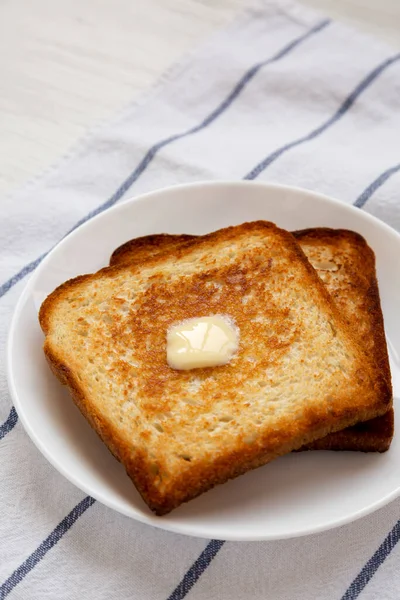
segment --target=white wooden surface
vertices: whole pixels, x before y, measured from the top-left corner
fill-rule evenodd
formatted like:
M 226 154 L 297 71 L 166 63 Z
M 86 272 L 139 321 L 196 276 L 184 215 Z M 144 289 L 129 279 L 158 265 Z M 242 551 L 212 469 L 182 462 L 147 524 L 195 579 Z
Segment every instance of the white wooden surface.
M 246 0 L 84 0 L 0 0 L 0 196 L 27 181 L 67 151 L 88 128 L 109 117 L 157 79 L 164 70 L 191 48 L 234 17 L 246 4 Z M 329 15 L 371 32 L 400 49 L 400 0 L 302 0 L 306 3 Z

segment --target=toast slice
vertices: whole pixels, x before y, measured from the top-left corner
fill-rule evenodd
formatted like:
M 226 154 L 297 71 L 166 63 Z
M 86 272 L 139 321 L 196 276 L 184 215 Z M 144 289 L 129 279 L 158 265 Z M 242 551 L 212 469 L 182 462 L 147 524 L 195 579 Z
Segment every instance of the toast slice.
M 382 313 L 376 276 L 374 254 L 362 236 L 352 231 L 323 228 L 315 228 L 293 233 L 302 249 L 322 280 L 346 321 L 353 327 L 355 335 L 368 354 L 369 360 L 377 365 L 391 386 L 391 378 Z M 392 408 L 384 415 L 331 434 L 320 439 L 302 449 L 342 450 L 370 452 L 383 452 L 389 449 L 394 434 L 394 413 Z M 159 234 L 139 238 L 128 241 L 113 252 L 110 261 L 110 265 L 141 263 L 161 252 L 167 252 L 194 236 Z
M 376 364 L 391 388 L 391 375 L 376 273 L 374 253 L 362 236 L 352 231 L 326 228 L 317 228 L 299 231 L 294 234 L 302 249 L 324 283 L 339 310 L 353 329 L 362 347 L 370 358 Z M 327 436 L 308 445 L 307 449 L 351 450 L 384 452 L 389 449 L 394 433 L 394 412 L 392 408 L 384 415 Z
M 162 515 L 211 488 L 337 430 L 385 413 L 391 405 L 391 390 L 383 375 L 367 359 L 319 278 L 291 234 L 265 222 L 255 222 L 227 228 L 182 244 L 171 251 L 158 254 L 144 264 L 105 268 L 94 274 L 77 277 L 60 286 L 42 304 L 38 318 L 45 335 L 44 350 L 49 363 L 59 380 L 69 387 L 78 407 L 112 452 L 122 463 L 148 506 L 158 515 Z M 185 319 L 213 314 L 227 315 L 234 321 L 240 333 L 238 352 L 227 365 L 188 371 L 175 371 L 166 362 L 166 334 L 170 326 Z

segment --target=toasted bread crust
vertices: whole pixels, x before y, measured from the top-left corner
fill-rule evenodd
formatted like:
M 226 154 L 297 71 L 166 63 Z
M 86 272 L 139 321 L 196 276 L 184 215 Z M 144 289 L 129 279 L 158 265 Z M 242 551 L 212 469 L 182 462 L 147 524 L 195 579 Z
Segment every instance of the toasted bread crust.
M 164 514 L 215 485 L 346 426 L 383 414 L 391 406 L 391 392 L 385 379 L 368 364 L 354 337 L 319 278 L 292 236 L 269 223 L 257 222 L 226 229 L 183 244 L 146 262 L 146 266 L 134 265 L 104 268 L 96 274 L 77 277 L 57 288 L 42 304 L 38 318 L 46 337 L 44 348 L 47 359 L 57 377 L 69 387 L 78 407 L 112 452 L 123 464 L 143 498 L 156 514 Z M 218 418 L 190 405 L 163 423 L 163 436 L 144 425 L 135 425 L 132 420 L 122 421 L 123 412 L 109 416 L 108 399 L 90 391 L 96 382 L 75 356 L 78 335 L 74 333 L 87 316 L 94 316 L 97 293 L 103 298 L 100 287 L 104 284 L 107 298 L 111 288 L 114 306 L 120 299 L 122 286 L 130 282 L 129 291 L 144 281 L 138 317 L 130 317 L 128 334 L 123 332 L 119 322 L 91 327 L 82 334 L 105 359 L 102 332 L 109 334 L 113 345 L 123 336 L 126 350 L 131 339 L 143 353 L 140 365 L 143 390 L 132 380 L 132 390 L 140 396 L 146 416 L 153 420 L 161 409 L 166 414 L 174 410 L 184 382 L 191 376 L 171 372 L 165 363 L 162 344 L 154 351 L 145 349 L 146 326 L 151 328 L 156 315 L 177 319 L 203 309 L 210 304 L 205 275 L 211 273 L 214 259 L 210 251 L 221 247 L 222 257 L 213 273 L 223 277 L 225 288 L 216 310 L 235 309 L 242 333 L 250 341 L 260 325 L 249 320 L 249 312 L 259 303 L 266 275 L 280 278 L 280 257 L 272 272 L 269 252 L 264 243 L 265 236 L 285 253 L 285 267 L 306 293 L 303 300 L 295 299 L 303 306 L 318 306 L 319 314 L 332 321 L 332 332 L 327 321 L 322 335 L 331 340 L 330 353 L 342 344 L 354 358 L 348 366 L 350 379 L 342 376 L 341 368 L 334 366 L 336 395 L 323 398 L 327 390 L 317 381 L 308 386 L 314 390 L 306 406 L 302 399 L 295 419 L 290 411 L 271 418 L 279 425 L 271 427 L 262 421 L 255 436 L 248 441 L 249 422 L 244 429 L 240 418 L 224 429 L 224 445 L 212 432 L 204 434 L 206 423 L 218 422 Z M 243 414 L 242 400 L 236 405 L 236 395 L 229 392 L 238 389 L 238 377 L 243 372 L 232 363 L 231 367 L 212 369 L 216 384 L 208 381 L 210 370 L 198 369 L 198 376 L 209 385 L 201 397 L 208 407 L 219 401 L 217 390 L 223 390 L 233 413 Z M 275 310 L 274 314 L 278 320 L 277 330 L 288 336 L 288 342 L 271 339 L 260 355 L 260 364 L 271 359 L 262 355 L 266 350 L 284 357 L 293 344 L 289 313 Z M 176 269 L 177 263 L 185 266 L 190 275 L 184 306 L 180 303 L 181 276 L 171 280 L 165 288 L 159 286 L 165 279 L 166 267 Z M 183 437 L 184 447 L 189 446 L 195 456 L 189 459 L 171 454 L 171 448 L 181 448 L 172 435 L 190 423 L 194 431 Z M 130 393 L 126 383 L 133 368 L 119 360 L 111 375 L 123 392 Z M 256 297 L 239 309 L 235 308 L 250 284 L 252 288 L 258 285 Z M 64 332 L 65 315 L 72 318 L 66 333 L 72 335 L 72 348 L 67 348 Z M 212 440 L 212 446 L 203 445 L 200 454 L 196 449 L 201 440 Z M 169 302 L 167 314 L 159 305 L 159 299 Z M 231 246 L 241 258 L 231 257 L 228 250 Z M 161 444 L 170 435 L 168 452 Z M 359 390 L 359 402 L 354 402 L 354 390 Z M 241 362 L 247 357 L 244 353 L 236 359 Z M 255 239 L 255 249 L 249 249 Z M 265 397 L 258 391 L 260 401 Z M 223 382 L 230 382 L 226 390 Z
M 367 319 L 369 329 L 366 336 L 362 336 L 362 340 L 369 340 L 368 350 L 372 353 L 373 359 L 380 369 L 391 388 L 391 376 L 378 286 L 376 277 L 374 253 L 360 234 L 349 230 L 326 228 L 313 228 L 295 232 L 293 234 L 303 248 L 325 246 L 339 252 L 342 246 L 350 245 L 355 263 L 353 268 L 349 273 L 350 278 L 349 287 L 340 294 L 340 308 L 350 325 L 354 326 L 352 316 L 348 315 L 348 299 L 349 289 L 360 298 L 365 298 L 365 302 L 361 304 L 357 320 Z M 300 450 L 348 450 L 368 452 L 383 452 L 389 449 L 394 433 L 394 413 L 392 407 L 385 415 L 335 433 L 315 441 Z M 152 236 L 146 236 L 128 241 L 114 251 L 110 259 L 110 265 L 139 264 L 158 254 L 166 252 L 195 237 L 186 235 L 157 234 Z M 333 285 L 327 289 L 338 303 L 338 293 Z M 360 271 L 364 276 L 360 279 Z
M 119 266 L 127 262 L 133 263 L 134 262 L 139 264 L 167 249 L 171 250 L 182 243 L 192 240 L 195 236 L 180 234 L 173 235 L 169 234 L 154 234 L 133 239 L 118 247 L 112 254 L 110 258 L 110 266 Z

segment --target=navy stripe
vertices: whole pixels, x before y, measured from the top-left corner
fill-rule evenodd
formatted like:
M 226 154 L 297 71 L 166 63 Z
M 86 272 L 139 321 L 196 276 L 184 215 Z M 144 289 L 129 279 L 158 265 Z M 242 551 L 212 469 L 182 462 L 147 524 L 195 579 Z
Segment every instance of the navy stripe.
M 400 521 L 398 521 L 387 536 L 374 554 L 369 560 L 351 584 L 340 600 L 355 600 L 360 594 L 376 572 L 377 570 L 389 555 L 400 539 Z
M 71 511 L 39 546 L 12 574 L 0 587 L 0 600 L 4 599 L 44 557 L 60 540 L 67 532 L 77 520 L 95 501 L 92 497 L 87 496 L 78 504 Z
M 167 600 L 182 600 L 189 592 L 217 554 L 224 544 L 226 542 L 219 540 L 211 540 L 203 551 L 186 573 L 181 581 L 170 595 Z
M 26 265 L 16 274 L 10 278 L 10 279 L 0 286 L 0 299 L 4 295 L 15 285 L 22 279 L 27 275 L 33 271 L 39 264 L 47 254 L 47 252 L 38 258 Z
M 282 155 L 292 149 L 316 138 L 344 116 L 350 109 L 362 93 L 390 66 L 400 59 L 400 54 L 397 54 L 386 60 L 374 69 L 370 74 L 366 76 L 346 99 L 333 116 L 323 123 L 323 124 L 306 135 L 281 147 L 268 156 L 262 161 L 243 178 L 247 180 L 252 180 L 259 176 L 263 171 Z
M 13 429 L 16 424 L 18 420 L 18 416 L 16 411 L 14 407 L 12 407 L 10 411 L 9 415 L 5 422 L 0 426 L 0 440 L 8 433 Z
M 362 208 L 373 194 L 394 174 L 400 170 L 400 164 L 397 164 L 384 172 L 367 187 L 358 198 L 353 205 L 359 208 Z
M 212 111 L 200 124 L 181 133 L 169 137 L 152 146 L 135 169 L 110 198 L 98 207 L 90 212 L 76 223 L 69 233 L 98 214 L 111 207 L 125 194 L 147 168 L 159 151 L 166 146 L 178 140 L 194 134 L 204 129 L 217 119 L 220 115 L 224 113 L 238 97 L 251 80 L 253 79 L 260 69 L 285 57 L 305 40 L 323 29 L 329 24 L 330 20 L 324 20 L 285 46 L 278 52 L 270 58 L 264 61 L 257 63 L 246 72 L 228 95 L 217 108 Z M 19 281 L 35 269 L 47 253 L 28 264 L 10 279 L 0 286 L 0 298 Z

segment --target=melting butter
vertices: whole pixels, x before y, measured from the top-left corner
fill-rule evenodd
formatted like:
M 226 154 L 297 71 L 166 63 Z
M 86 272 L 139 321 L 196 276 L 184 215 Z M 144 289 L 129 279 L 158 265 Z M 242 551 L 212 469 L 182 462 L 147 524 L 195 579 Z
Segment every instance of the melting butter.
M 177 370 L 187 370 L 199 368 L 220 366 L 228 363 L 236 352 L 238 348 L 239 340 L 238 330 L 229 319 L 218 315 L 188 319 L 178 324 L 171 326 L 167 333 L 167 361 L 170 367 Z

